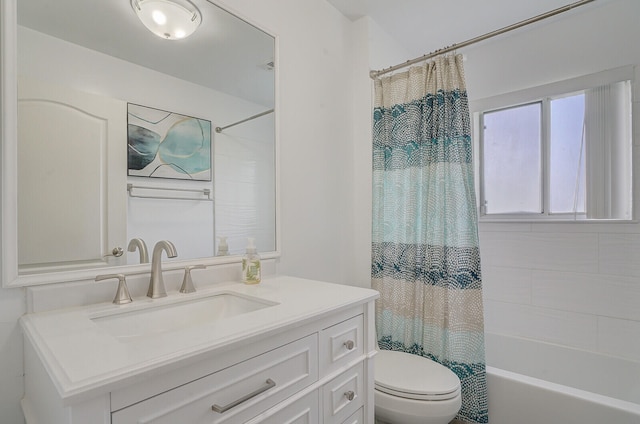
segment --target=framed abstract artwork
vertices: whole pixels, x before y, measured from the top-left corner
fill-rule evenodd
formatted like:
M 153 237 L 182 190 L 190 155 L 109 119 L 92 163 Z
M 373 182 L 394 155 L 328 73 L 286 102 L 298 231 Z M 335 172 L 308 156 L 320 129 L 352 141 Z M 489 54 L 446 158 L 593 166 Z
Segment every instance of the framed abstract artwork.
M 155 178 L 164 178 L 206 181 L 211 181 L 212 176 L 211 163 L 211 121 L 130 103 L 127 106 L 128 170 L 128 175 Z

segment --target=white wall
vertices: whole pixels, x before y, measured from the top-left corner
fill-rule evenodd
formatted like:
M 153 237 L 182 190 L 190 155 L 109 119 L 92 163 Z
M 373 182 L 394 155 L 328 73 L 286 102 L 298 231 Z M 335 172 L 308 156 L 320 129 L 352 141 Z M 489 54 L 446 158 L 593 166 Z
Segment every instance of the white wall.
M 280 136 L 280 189 L 282 256 L 279 265 L 279 273 L 348 284 L 354 284 L 354 215 L 353 125 L 351 117 L 353 102 L 352 80 L 353 24 L 323 0 L 229 0 L 220 3 L 279 37 L 279 107 L 278 121 Z M 22 341 L 16 320 L 26 311 L 23 289 L 0 289 L 0 416 L 3 424 L 19 424 L 23 420 L 18 404 L 23 392 Z M 368 284 L 367 278 L 359 283 Z
M 488 332 L 532 339 L 640 361 L 640 264 L 640 224 L 572 223 L 480 223 L 480 236 L 485 302 L 485 325 Z M 637 23 L 640 15 L 640 3 L 636 0 L 617 0 L 583 11 L 577 10 L 565 16 L 478 45 L 463 52 L 467 57 L 465 64 L 470 100 L 544 84 L 640 62 L 640 27 Z M 638 218 L 640 162 L 637 149 L 640 142 L 640 84 L 636 83 L 634 108 L 635 148 L 635 209 Z
M 19 403 L 24 390 L 23 367 L 23 337 L 20 329 L 17 320 L 25 311 L 24 289 L 0 289 L 0 412 L 0 416 L 3 423 L 12 424 L 21 424 L 23 419 Z
M 354 48 L 352 72 L 354 93 L 352 118 L 353 122 L 353 170 L 354 186 L 353 195 L 354 262 L 353 260 L 354 284 L 364 287 L 371 287 L 371 245 L 372 213 L 372 119 L 373 85 L 369 75 L 369 70 L 376 70 L 398 63 L 404 62 L 409 55 L 405 48 L 388 35 L 371 17 L 366 16 L 354 22 Z
M 353 267 L 354 256 L 353 223 L 353 139 L 352 122 L 353 82 L 352 78 L 353 24 L 324 0 L 271 0 L 265 1 L 235 0 L 223 2 L 239 13 L 249 17 L 279 36 L 279 102 L 281 217 L 282 256 L 278 270 L 284 274 L 350 284 L 355 282 Z
M 23 418 L 20 408 L 20 400 L 24 391 L 23 340 L 22 334 L 16 321 L 26 311 L 24 289 L 8 289 L 0 288 L 0 410 L 0 417 L 9 424 L 23 424 Z M 4 117 L 4 111 L 0 109 L 0 117 Z M 0 121 L 0 127 L 5 126 L 6 122 Z

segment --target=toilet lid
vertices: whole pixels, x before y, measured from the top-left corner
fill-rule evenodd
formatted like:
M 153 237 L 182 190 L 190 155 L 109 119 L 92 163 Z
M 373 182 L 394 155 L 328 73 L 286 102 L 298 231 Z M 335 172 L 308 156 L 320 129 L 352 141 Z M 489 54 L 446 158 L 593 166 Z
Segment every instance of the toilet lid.
M 380 350 L 375 358 L 375 388 L 390 395 L 419 400 L 444 400 L 454 398 L 460 394 L 460 380 L 451 370 L 427 358 L 398 351 Z

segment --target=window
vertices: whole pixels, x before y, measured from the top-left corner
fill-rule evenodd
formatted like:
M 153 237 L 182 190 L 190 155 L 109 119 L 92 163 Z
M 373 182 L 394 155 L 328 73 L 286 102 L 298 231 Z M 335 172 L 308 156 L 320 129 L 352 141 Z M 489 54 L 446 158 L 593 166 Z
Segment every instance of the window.
M 631 169 L 632 160 L 631 99 L 631 72 L 613 72 L 613 81 L 603 81 L 603 74 L 502 96 L 478 102 L 480 107 L 474 107 L 479 138 L 480 187 L 480 219 L 570 220 L 607 219 L 632 220 Z

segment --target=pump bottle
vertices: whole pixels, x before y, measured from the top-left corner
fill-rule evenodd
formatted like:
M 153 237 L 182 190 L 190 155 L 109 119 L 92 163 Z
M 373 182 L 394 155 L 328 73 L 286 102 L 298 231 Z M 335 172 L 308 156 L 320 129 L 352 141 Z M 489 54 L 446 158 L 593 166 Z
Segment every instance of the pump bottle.
M 245 254 L 242 260 L 242 279 L 245 284 L 258 284 L 261 280 L 261 261 L 254 243 L 254 238 L 248 238 L 248 243 Z
M 225 256 L 229 255 L 229 251 L 227 241 L 227 237 L 225 236 L 221 236 L 217 238 L 219 239 L 219 241 L 218 250 L 216 256 Z

